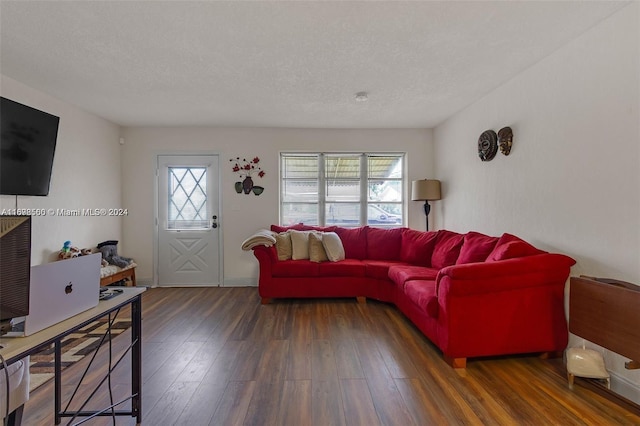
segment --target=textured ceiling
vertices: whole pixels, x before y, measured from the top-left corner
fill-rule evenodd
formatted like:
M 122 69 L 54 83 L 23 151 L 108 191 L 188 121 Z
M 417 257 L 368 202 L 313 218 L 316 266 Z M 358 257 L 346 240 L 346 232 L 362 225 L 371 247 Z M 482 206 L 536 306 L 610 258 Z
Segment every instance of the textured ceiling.
M 72 1 L 1 1 L 0 6 L 0 73 L 124 126 L 197 126 L 351 128 L 431 128 L 537 62 L 624 6 L 628 2 L 504 2 L 473 1 L 469 2 L 312 2 Z M 361 90 L 370 93 L 368 102 L 356 102 L 353 95 Z

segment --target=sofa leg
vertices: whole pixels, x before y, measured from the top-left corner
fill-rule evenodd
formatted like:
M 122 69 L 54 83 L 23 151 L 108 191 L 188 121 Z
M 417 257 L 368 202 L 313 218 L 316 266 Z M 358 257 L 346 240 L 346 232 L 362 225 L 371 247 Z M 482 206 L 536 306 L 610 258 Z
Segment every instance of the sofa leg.
M 467 358 L 455 358 L 444 355 L 444 359 L 452 368 L 457 369 L 464 369 L 466 368 L 466 364 Z
M 362 304 L 366 304 L 366 297 L 362 296 L 358 296 L 357 298 L 356 296 L 357 302 L 357 303 Z
M 263 305 L 270 304 L 271 302 L 271 298 L 267 298 L 263 297 L 262 299 L 261 297 L 261 304 Z

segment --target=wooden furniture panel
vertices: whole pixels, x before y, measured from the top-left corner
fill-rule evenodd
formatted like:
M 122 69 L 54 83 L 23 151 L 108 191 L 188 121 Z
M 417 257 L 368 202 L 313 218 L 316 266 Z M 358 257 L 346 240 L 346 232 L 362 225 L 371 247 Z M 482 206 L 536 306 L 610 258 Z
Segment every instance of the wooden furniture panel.
M 627 364 L 627 368 L 634 368 L 640 359 L 640 286 L 613 279 L 582 277 L 571 277 L 570 285 L 569 324 L 569 330 L 574 334 L 617 353 L 634 361 Z
M 112 275 L 106 276 L 101 278 L 100 286 L 106 286 L 113 283 L 122 280 L 127 279 L 129 280 L 127 286 L 136 286 L 135 267 L 130 267 L 132 268 L 124 269 Z

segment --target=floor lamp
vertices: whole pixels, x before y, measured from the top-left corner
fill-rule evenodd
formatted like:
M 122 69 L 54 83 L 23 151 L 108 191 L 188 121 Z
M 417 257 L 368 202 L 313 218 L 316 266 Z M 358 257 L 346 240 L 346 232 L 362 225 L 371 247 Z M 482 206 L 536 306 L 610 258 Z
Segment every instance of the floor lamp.
M 430 212 L 431 206 L 429 205 L 429 201 L 441 200 L 441 184 L 439 180 L 433 180 L 425 179 L 423 180 L 416 180 L 412 182 L 412 201 L 425 201 L 424 208 L 426 219 L 426 231 L 429 231 L 428 220 L 428 216 Z

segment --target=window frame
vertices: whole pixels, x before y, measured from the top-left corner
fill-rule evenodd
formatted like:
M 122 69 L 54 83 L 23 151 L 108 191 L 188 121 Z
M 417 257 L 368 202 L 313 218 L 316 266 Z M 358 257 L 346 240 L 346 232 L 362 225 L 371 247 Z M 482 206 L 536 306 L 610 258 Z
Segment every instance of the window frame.
M 335 205 L 343 204 L 348 205 L 358 204 L 359 208 L 359 218 L 358 223 L 352 226 L 347 223 L 337 225 L 344 227 L 372 226 L 383 228 L 393 228 L 406 226 L 407 199 L 406 195 L 407 181 L 406 165 L 407 161 L 406 152 L 308 152 L 288 151 L 280 153 L 279 166 L 279 225 L 289 226 L 294 223 L 284 223 L 285 206 L 317 206 L 317 223 L 304 223 L 314 226 L 327 226 L 326 210 L 328 204 Z M 344 201 L 328 199 L 326 190 L 330 180 L 326 177 L 327 167 L 327 160 L 331 157 L 359 157 L 358 178 L 338 178 L 333 181 L 359 182 L 359 196 L 357 200 L 352 199 Z M 312 177 L 286 177 L 286 159 L 293 157 L 316 157 L 317 163 L 317 174 Z M 376 157 L 396 157 L 400 160 L 401 170 L 398 177 L 371 177 L 369 171 L 369 160 Z M 289 188 L 287 183 L 297 181 L 317 181 L 317 200 L 286 201 L 285 188 Z M 377 181 L 382 180 L 399 182 L 400 192 L 398 201 L 381 201 L 369 199 L 369 190 L 371 181 Z M 401 222 L 385 224 L 369 224 L 369 205 L 381 210 L 380 204 L 397 204 L 401 212 Z

